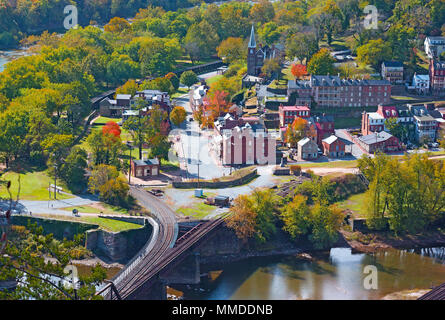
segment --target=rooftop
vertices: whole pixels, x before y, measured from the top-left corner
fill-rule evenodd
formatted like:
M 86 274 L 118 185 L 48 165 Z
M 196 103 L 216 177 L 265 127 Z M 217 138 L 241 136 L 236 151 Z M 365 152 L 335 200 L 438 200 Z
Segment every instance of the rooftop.
M 385 61 L 382 63 L 385 67 L 396 68 L 403 68 L 403 63 L 402 63 L 398 61 Z
M 131 99 L 131 95 L 129 94 L 117 94 L 116 96 L 116 100 L 129 100 Z
M 159 160 L 155 158 L 155 159 L 137 160 L 132 160 L 136 166 L 153 165 L 159 165 Z
M 310 108 L 306 106 L 279 106 L 281 107 L 278 107 L 284 111 L 310 111 Z
M 392 135 L 384 131 L 377 133 L 372 133 L 372 134 L 360 137 L 359 140 L 369 145 L 369 144 L 373 144 L 386 141 L 387 140 L 392 137 Z

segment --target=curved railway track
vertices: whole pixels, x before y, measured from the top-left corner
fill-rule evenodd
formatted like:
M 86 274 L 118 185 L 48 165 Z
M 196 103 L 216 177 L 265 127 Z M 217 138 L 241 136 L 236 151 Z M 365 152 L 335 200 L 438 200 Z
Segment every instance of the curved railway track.
M 150 287 L 154 282 L 146 284 L 150 280 L 164 270 L 173 262 L 178 262 L 178 258 L 211 231 L 223 223 L 224 217 L 206 222 L 200 224 L 184 235 L 176 242 L 177 232 L 177 224 L 175 214 L 171 208 L 151 194 L 144 190 L 136 187 L 131 187 L 131 193 L 139 202 L 144 207 L 151 211 L 156 217 L 158 225 L 154 228 L 152 238 L 128 264 L 113 278 L 112 282 L 98 293 L 109 299 L 127 299 L 143 285 Z M 117 291 L 118 295 L 113 296 L 111 290 Z

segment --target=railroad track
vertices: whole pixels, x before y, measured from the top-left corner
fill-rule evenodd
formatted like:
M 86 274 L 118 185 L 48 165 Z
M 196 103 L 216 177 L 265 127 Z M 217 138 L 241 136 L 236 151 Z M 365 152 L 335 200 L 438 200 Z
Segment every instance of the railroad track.
M 179 239 L 173 248 L 176 238 L 176 222 L 175 213 L 164 203 L 143 189 L 132 187 L 130 192 L 139 202 L 143 206 L 148 209 L 155 215 L 158 222 L 158 229 L 154 230 L 156 238 L 155 242 L 151 241 L 145 245 L 135 257 L 113 278 L 112 282 L 98 293 L 109 299 L 127 299 L 142 286 L 168 267 L 173 262 L 178 262 L 178 258 L 206 235 L 223 223 L 226 216 L 200 224 L 188 232 Z M 111 290 L 119 294 L 112 295 Z M 153 284 L 148 283 L 148 288 Z

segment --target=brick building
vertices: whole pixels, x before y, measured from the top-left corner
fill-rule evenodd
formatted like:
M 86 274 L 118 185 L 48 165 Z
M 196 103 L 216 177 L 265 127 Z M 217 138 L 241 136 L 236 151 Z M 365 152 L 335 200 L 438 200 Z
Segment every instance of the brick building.
M 332 135 L 322 140 L 323 152 L 324 155 L 331 158 L 336 158 L 343 157 L 345 154 L 345 150 L 346 144 L 344 140 L 334 135 Z
M 297 94 L 296 100 L 300 99 L 300 93 L 306 99 L 310 91 L 310 100 L 315 102 L 320 107 L 352 107 L 375 106 L 382 104 L 390 103 L 391 91 L 391 83 L 387 80 L 361 80 L 341 79 L 337 76 L 325 76 L 311 75 L 310 80 L 289 81 L 288 86 L 288 95 Z
M 430 60 L 429 70 L 430 86 L 431 93 L 435 95 L 445 95 L 445 61 L 440 61 L 436 60 L 432 59 L 434 60 Z
M 281 105 L 279 108 L 279 112 L 280 124 L 282 127 L 292 123 L 296 117 L 305 118 L 309 118 L 310 116 L 310 108 L 306 106 L 285 106 Z
M 144 157 L 143 158 L 142 160 L 131 160 L 131 173 L 134 177 L 141 178 L 145 178 L 159 175 L 160 165 L 159 160 L 157 159 L 148 159 Z
M 403 149 L 401 144 L 398 138 L 384 131 L 377 133 L 377 132 L 367 135 L 361 137 L 357 140 L 361 147 L 365 149 L 367 153 L 386 152 L 391 152 L 398 151 Z
M 381 70 L 381 74 L 383 79 L 387 80 L 391 83 L 398 84 L 403 83 L 403 74 L 404 68 L 402 63 L 398 61 L 385 61 L 382 63 Z

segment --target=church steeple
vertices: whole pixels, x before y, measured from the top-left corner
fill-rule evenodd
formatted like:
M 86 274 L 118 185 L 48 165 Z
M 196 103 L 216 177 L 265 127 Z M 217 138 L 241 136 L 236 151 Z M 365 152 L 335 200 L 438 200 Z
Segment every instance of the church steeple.
M 253 25 L 252 25 L 250 38 L 248 46 L 248 48 L 256 48 L 255 34 L 254 27 Z

